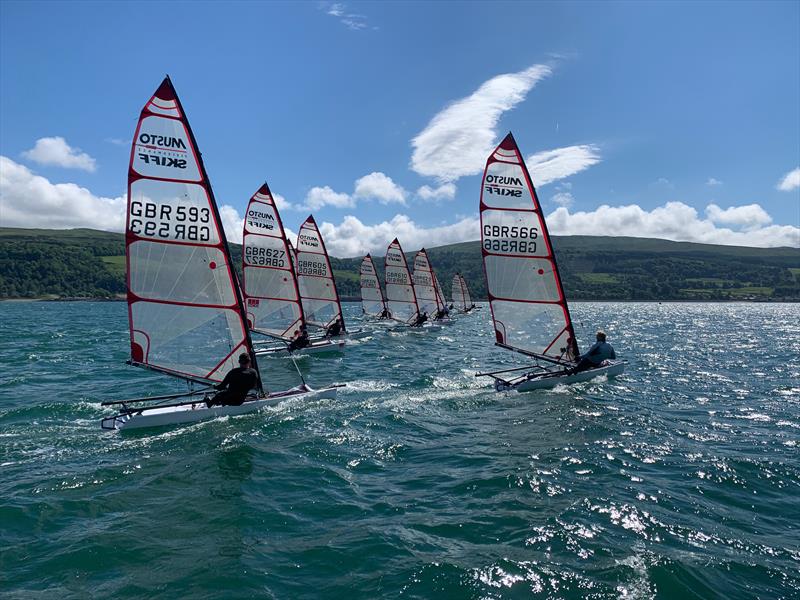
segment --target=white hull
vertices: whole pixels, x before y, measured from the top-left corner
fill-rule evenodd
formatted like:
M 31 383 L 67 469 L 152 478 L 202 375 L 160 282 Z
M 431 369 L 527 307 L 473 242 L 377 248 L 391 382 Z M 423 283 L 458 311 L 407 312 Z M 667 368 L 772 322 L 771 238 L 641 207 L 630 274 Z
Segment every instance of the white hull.
M 338 352 L 344 349 L 346 342 L 346 338 L 339 337 L 322 340 L 313 341 L 310 345 L 292 352 L 293 355 L 322 353 L 327 352 Z M 287 356 L 290 354 L 285 344 L 281 346 L 263 347 L 254 349 L 256 356 Z
M 235 416 L 257 411 L 267 406 L 272 406 L 289 399 L 318 399 L 325 398 L 332 399 L 336 398 L 338 388 L 331 387 L 317 390 L 297 388 L 273 394 L 263 399 L 247 401 L 238 406 L 216 406 L 208 408 L 203 400 L 179 406 L 145 408 L 122 413 L 102 420 L 100 425 L 105 429 L 116 429 L 125 430 L 191 423 L 224 416 Z
M 624 363 L 620 361 L 610 361 L 607 365 L 570 375 L 563 374 L 563 371 L 559 371 L 554 374 L 550 373 L 544 373 L 527 380 L 516 383 L 507 383 L 500 380 L 496 380 L 496 389 L 499 391 L 515 390 L 519 392 L 523 392 L 542 389 L 550 389 L 558 385 L 564 385 L 588 381 L 600 376 L 616 376 L 622 374 L 624 370 Z

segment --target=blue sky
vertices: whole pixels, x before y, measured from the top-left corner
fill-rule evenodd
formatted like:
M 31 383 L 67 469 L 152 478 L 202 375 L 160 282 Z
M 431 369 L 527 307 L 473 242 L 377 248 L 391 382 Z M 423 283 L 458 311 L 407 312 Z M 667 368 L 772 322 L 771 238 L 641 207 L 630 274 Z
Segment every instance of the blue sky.
M 343 256 L 384 249 L 396 234 L 408 250 L 480 237 L 476 221 L 480 176 L 487 153 L 511 129 L 526 157 L 553 232 L 627 235 L 757 246 L 800 245 L 800 2 L 719 3 L 467 3 L 311 2 L 303 3 L 5 2 L 0 11 L 0 225 L 59 228 L 81 226 L 121 230 L 130 140 L 141 108 L 167 72 L 171 76 L 196 135 L 231 237 L 236 240 L 239 215 L 263 179 L 284 199 L 283 220 L 294 230 L 313 211 L 334 254 Z

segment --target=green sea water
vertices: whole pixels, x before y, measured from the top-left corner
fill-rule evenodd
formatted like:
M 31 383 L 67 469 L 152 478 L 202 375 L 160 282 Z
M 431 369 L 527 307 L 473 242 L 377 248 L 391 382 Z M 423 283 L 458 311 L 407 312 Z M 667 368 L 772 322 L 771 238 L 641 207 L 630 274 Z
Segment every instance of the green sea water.
M 181 390 L 176 381 L 124 365 L 128 350 L 127 314 L 123 303 L 0 303 L 0 597 L 7 598 L 597 598 L 800 598 L 800 304 L 736 304 L 576 303 L 572 308 L 582 349 L 592 341 L 594 328 L 603 327 L 628 368 L 624 376 L 534 393 L 498 393 L 474 372 L 514 364 L 518 358 L 494 346 L 487 307 L 437 332 L 376 334 L 351 346 L 344 354 L 301 358 L 299 365 L 310 384 L 348 383 L 336 400 L 291 401 L 256 414 L 128 434 L 99 430 L 99 419 L 114 412 L 99 405 L 104 400 Z M 297 383 L 290 360 L 262 360 L 263 377 L 273 390 Z M 359 305 L 346 305 L 350 326 L 359 321 Z

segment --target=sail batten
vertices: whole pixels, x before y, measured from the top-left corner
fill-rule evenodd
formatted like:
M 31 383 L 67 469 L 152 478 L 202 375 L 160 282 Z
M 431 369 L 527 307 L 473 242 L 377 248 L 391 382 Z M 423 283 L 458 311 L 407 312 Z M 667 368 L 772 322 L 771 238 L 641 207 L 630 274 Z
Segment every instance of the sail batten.
M 360 282 L 362 305 L 362 309 L 364 314 L 375 317 L 380 317 L 384 315 L 387 307 L 375 267 L 374 263 L 370 254 L 367 254 L 362 261 L 360 268 Z
M 529 173 L 513 136 L 509 134 L 487 160 L 482 183 L 480 204 L 482 255 L 497 344 L 558 361 L 575 361 L 579 353 L 568 308 L 545 220 Z M 462 278 L 459 284 L 463 285 L 461 297 L 467 288 Z M 469 306 L 464 296 L 464 305 Z
M 393 319 L 409 324 L 416 320 L 419 314 L 419 308 L 411 274 L 399 242 L 396 237 L 388 247 L 385 259 L 385 278 L 387 307 Z
M 255 332 L 290 341 L 305 323 L 305 319 L 296 278 L 293 252 L 287 239 L 278 210 L 268 186 L 264 184 L 250 199 L 245 216 L 243 228 L 243 290 L 246 301 L 248 323 Z
M 341 334 L 346 333 L 341 305 L 330 261 L 323 237 L 312 215 L 301 225 L 298 235 L 296 251 L 296 264 L 298 285 L 306 322 L 320 328 L 326 329 L 339 319 L 341 323 Z
M 211 186 L 194 136 L 171 81 L 166 78 L 141 111 L 132 143 L 128 173 L 128 193 L 126 231 L 127 294 L 132 364 L 192 380 L 219 381 L 237 364 L 236 355 L 241 352 L 253 353 L 244 317 L 244 308 L 235 271 L 231 267 L 230 254 Z

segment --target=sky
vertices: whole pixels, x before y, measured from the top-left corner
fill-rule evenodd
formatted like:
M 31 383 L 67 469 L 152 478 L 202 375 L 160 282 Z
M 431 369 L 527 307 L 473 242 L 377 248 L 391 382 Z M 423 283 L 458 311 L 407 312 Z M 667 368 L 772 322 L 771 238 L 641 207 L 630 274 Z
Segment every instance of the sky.
M 293 231 L 313 212 L 333 256 L 382 253 L 396 235 L 406 250 L 479 239 L 478 205 L 481 175 L 488 155 L 509 130 L 513 132 L 532 175 L 551 233 L 643 237 L 746 246 L 800 246 L 800 2 L 469 2 L 22 2 L 0 1 L 0 226 L 55 228 L 87 227 L 122 232 L 131 138 L 141 109 L 167 73 L 172 78 L 202 152 L 229 239 L 241 241 L 241 218 L 250 197 L 265 180 L 279 199 L 283 222 Z

